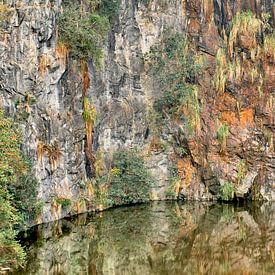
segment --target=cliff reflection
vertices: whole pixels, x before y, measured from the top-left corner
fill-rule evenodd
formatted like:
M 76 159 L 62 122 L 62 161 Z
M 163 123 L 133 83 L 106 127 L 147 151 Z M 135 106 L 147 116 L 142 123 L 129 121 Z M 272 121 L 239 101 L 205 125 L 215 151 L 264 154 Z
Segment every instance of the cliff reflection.
M 65 220 L 35 228 L 30 235 L 35 236 L 33 240 L 27 238 L 22 241 L 27 248 L 28 262 L 25 270 L 18 273 L 23 274 L 143 274 L 268 274 L 274 274 L 275 266 L 275 204 L 267 203 L 260 206 L 251 205 L 239 206 L 204 203 L 187 204 L 169 203 L 156 203 L 145 205 L 114 209 L 88 217 L 83 215 L 71 220 Z

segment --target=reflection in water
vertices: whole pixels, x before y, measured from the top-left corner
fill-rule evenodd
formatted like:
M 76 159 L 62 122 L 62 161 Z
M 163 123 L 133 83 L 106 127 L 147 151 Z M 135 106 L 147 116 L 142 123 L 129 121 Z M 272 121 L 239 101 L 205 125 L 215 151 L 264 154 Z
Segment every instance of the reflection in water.
M 66 220 L 37 227 L 30 234 L 36 236 L 36 240 L 25 239 L 29 260 L 25 270 L 18 273 L 22 274 L 128 274 L 133 275 L 160 274 L 274 274 L 275 266 L 275 204 L 267 203 L 259 207 L 251 205 L 239 207 L 230 205 L 195 203 L 191 204 L 180 204 L 174 203 L 159 203 L 114 209 L 89 217 L 83 215 L 71 220 Z

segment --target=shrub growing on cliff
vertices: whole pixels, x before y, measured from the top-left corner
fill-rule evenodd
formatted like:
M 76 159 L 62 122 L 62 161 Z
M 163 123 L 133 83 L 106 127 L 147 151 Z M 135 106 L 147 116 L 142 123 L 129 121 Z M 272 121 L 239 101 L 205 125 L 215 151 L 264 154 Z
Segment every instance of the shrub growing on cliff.
M 103 53 L 101 47 L 106 35 L 109 28 L 109 22 L 107 17 L 99 15 L 91 10 L 87 11 L 81 10 L 80 5 L 73 3 L 69 3 L 67 2 L 64 7 L 64 12 L 60 15 L 58 23 L 59 29 L 59 42 L 63 43 L 69 48 L 71 56 L 76 59 L 80 59 L 85 60 L 89 58 L 93 59 L 96 65 L 99 65 Z
M 18 203 L 15 198 L 11 193 L 22 175 L 26 175 L 28 171 L 26 162 L 21 152 L 20 148 L 21 136 L 12 119 L 5 118 L 2 110 L 0 110 L 0 218 L 1 222 L 0 227 L 0 267 L 4 265 L 8 265 L 16 266 L 24 261 L 24 253 L 19 244 L 15 240 L 16 232 L 13 227 L 23 221 L 22 220 L 19 211 L 15 208 Z
M 149 199 L 149 193 L 152 186 L 153 181 L 151 176 L 148 170 L 145 165 L 144 161 L 137 151 L 134 150 L 130 151 L 120 151 L 115 153 L 113 157 L 113 171 L 117 171 L 113 173 L 108 192 L 109 198 L 117 204 L 122 204 L 135 203 L 145 201 Z
M 275 60 L 275 34 L 271 34 L 273 35 L 269 35 L 265 36 L 264 41 L 264 43 L 263 50 L 266 56 L 273 58 L 274 62 Z
M 225 152 L 224 151 L 226 148 L 227 139 L 229 135 L 229 128 L 227 124 L 222 124 L 222 126 L 218 129 L 217 136 L 219 142 L 221 147 L 221 152 Z
M 178 197 L 179 193 L 180 181 L 178 169 L 176 165 L 171 165 L 173 166 L 169 167 L 169 185 L 165 193 L 167 199 L 175 199 Z
M 105 16 L 106 17 L 110 20 L 112 20 L 117 16 L 118 16 L 120 1 L 122 0 L 98 0 L 98 3 L 96 7 L 95 7 L 98 11 L 98 12 L 101 16 Z
M 37 182 L 31 171 L 31 164 L 23 154 L 21 150 L 22 140 L 21 133 L 17 124 L 10 118 L 6 118 L 2 110 L 0 110 L 0 222 L 0 266 L 10 266 L 15 267 L 22 264 L 24 260 L 24 251 L 16 241 L 15 238 L 17 233 L 15 228 L 21 227 L 27 222 L 34 219 L 38 212 L 39 203 L 37 200 Z
M 199 128 L 200 120 L 199 114 L 200 110 L 198 98 L 198 86 L 196 85 L 196 77 L 202 66 L 202 63 L 192 50 L 186 37 L 180 34 L 176 34 L 165 38 L 161 44 L 152 48 L 149 57 L 151 64 L 152 64 L 154 76 L 158 79 L 163 96 L 156 100 L 154 107 L 158 112 L 162 114 L 164 118 L 176 117 L 184 119 L 191 133 Z
M 251 11 L 247 11 L 245 12 L 238 12 L 235 17 L 234 17 L 231 25 L 229 37 L 228 41 L 229 51 L 230 56 L 232 56 L 233 55 L 234 47 L 237 42 L 237 38 L 242 35 L 248 35 L 253 41 L 253 45 L 256 45 L 256 34 L 260 32 L 261 31 L 262 21 L 255 16 Z
M 15 229 L 14 231 L 14 226 L 21 222 L 20 216 L 18 212 L 12 205 L 13 198 L 1 185 L 0 190 L 0 221 L 1 219 L 0 228 L 0 271 L 2 267 L 16 267 L 23 264 L 25 259 L 25 253 L 23 249 L 15 239 L 17 233 Z
M 112 205 L 116 205 L 136 203 L 150 200 L 149 199 L 149 194 L 154 181 L 148 169 L 146 168 L 144 160 L 136 150 L 123 150 L 115 153 L 113 157 L 113 161 L 112 168 L 106 176 L 97 179 L 99 186 L 103 184 L 107 184 L 106 192 L 105 196 L 107 201 Z
M 222 93 L 225 91 L 225 87 L 227 76 L 227 66 L 226 53 L 224 49 L 220 48 L 217 53 L 216 58 L 216 69 L 214 77 L 214 85 L 217 92 Z
M 219 198 L 224 201 L 228 201 L 233 200 L 234 196 L 234 185 L 230 182 L 225 182 L 220 188 L 219 194 Z
M 237 182 L 238 184 L 242 184 L 247 171 L 247 165 L 245 161 L 246 160 L 240 160 L 237 166 Z

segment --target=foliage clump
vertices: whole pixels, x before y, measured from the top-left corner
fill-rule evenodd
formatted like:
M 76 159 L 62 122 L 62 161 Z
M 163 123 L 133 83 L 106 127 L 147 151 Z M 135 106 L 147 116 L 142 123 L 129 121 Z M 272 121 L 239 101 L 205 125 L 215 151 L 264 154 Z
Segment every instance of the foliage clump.
M 169 167 L 169 185 L 165 193 L 167 199 L 174 199 L 178 197 L 179 193 L 180 181 L 178 169 L 176 165 L 172 165 L 174 166 Z
M 120 3 L 121 0 L 92 0 L 93 3 L 94 1 L 97 5 L 94 4 L 94 7 L 98 12 L 101 16 L 103 16 L 107 17 L 110 21 L 114 20 L 114 18 L 118 16 Z
M 238 184 L 242 184 L 246 174 L 247 170 L 247 165 L 245 161 L 246 160 L 240 160 L 240 161 L 237 166 L 237 182 Z
M 265 55 L 269 56 L 270 57 L 275 61 L 275 34 L 273 34 L 265 36 L 264 41 L 263 52 L 264 50 Z
M 227 124 L 222 124 L 222 126 L 218 129 L 217 136 L 219 142 L 221 147 L 221 152 L 223 152 L 225 150 L 228 136 L 229 136 L 229 128 Z
M 55 197 L 54 199 L 55 203 L 61 205 L 62 208 L 66 208 L 70 206 L 72 202 L 71 201 L 70 199 L 61 197 Z
M 218 50 L 216 56 L 216 69 L 214 77 L 214 87 L 218 93 L 223 93 L 225 90 L 227 82 L 229 82 L 234 85 L 239 81 L 241 81 L 246 72 L 253 85 L 257 77 L 261 82 L 262 76 L 256 68 L 247 67 L 247 62 L 245 60 L 248 52 L 250 59 L 255 62 L 263 53 L 268 56 L 275 56 L 274 45 L 272 35 L 265 36 L 264 43 L 261 47 L 259 36 L 264 30 L 269 28 L 268 22 L 265 18 L 259 19 L 250 11 L 246 11 L 244 12 L 238 12 L 234 17 L 229 28 L 223 32 L 224 43 L 223 47 Z M 240 47 L 246 47 L 246 54 L 242 54 L 240 59 L 240 54 L 241 50 Z M 263 14 L 262 17 L 266 17 Z M 243 67 L 245 63 L 246 67 Z
M 92 58 L 97 66 L 100 64 L 100 60 L 103 54 L 102 49 L 102 44 L 109 28 L 109 19 L 105 16 L 101 16 L 92 9 L 92 5 L 87 11 L 81 8 L 79 4 L 67 2 L 65 4 L 63 13 L 60 15 L 58 24 L 59 28 L 59 42 L 65 45 L 69 48 L 71 56 L 76 59 L 82 60 L 86 60 Z
M 251 11 L 247 11 L 243 12 L 238 12 L 235 17 L 234 17 L 232 22 L 228 41 L 229 51 L 230 56 L 232 56 L 234 51 L 234 46 L 236 45 L 238 37 L 242 35 L 245 35 L 250 37 L 253 41 L 253 46 L 257 45 L 256 44 L 256 36 L 261 30 L 262 25 L 262 21 L 255 16 Z
M 27 162 L 25 160 L 20 149 L 21 138 L 19 130 L 16 128 L 12 119 L 5 118 L 2 110 L 0 110 L 0 218 L 1 222 L 0 227 L 0 266 L 16 266 L 23 263 L 25 255 L 23 250 L 15 239 L 16 233 L 14 227 L 22 222 L 22 217 L 16 207 L 20 202 L 16 201 L 20 195 L 16 192 L 16 186 L 22 176 L 27 174 L 28 170 Z
M 109 206 L 116 205 L 139 203 L 141 202 L 148 201 L 151 189 L 153 185 L 154 181 L 148 169 L 147 168 L 143 159 L 139 152 L 135 149 L 131 150 L 122 150 L 114 153 L 112 163 L 112 168 L 108 171 L 107 175 L 97 178 L 97 186 L 101 197 L 104 195 L 105 201 Z M 102 194 L 103 190 L 104 194 Z
M 4 112 L 0 109 L 0 218 L 1 222 L 0 227 L 0 269 L 2 266 L 9 267 L 16 267 L 24 263 L 25 254 L 23 249 L 15 239 L 16 238 L 17 230 L 29 222 L 34 220 L 41 210 L 41 203 L 37 199 L 37 182 L 34 175 L 32 174 L 30 161 L 25 157 L 21 150 L 22 142 L 22 136 L 19 128 L 12 118 L 8 118 L 4 116 Z
M 230 201 L 234 199 L 234 185 L 230 182 L 226 182 L 220 187 L 219 194 L 219 198 L 224 201 Z
M 175 34 L 164 39 L 161 44 L 152 48 L 150 52 L 149 57 L 153 70 L 154 75 L 158 80 L 160 89 L 162 90 L 162 96 L 155 101 L 154 107 L 157 112 L 161 113 L 163 118 L 179 118 L 185 121 L 187 126 L 191 133 L 192 133 L 200 128 L 200 109 L 198 97 L 198 87 L 196 84 L 196 78 L 202 66 L 202 63 L 198 56 L 192 50 L 188 41 L 187 37 L 180 34 Z
M 83 100 L 83 118 L 85 123 L 86 133 L 87 144 L 92 144 L 92 133 L 94 124 L 96 120 L 96 110 L 94 104 L 87 98 L 89 97 L 84 97 Z
M 216 58 L 216 71 L 214 77 L 214 85 L 217 92 L 222 93 L 225 91 L 225 86 L 227 78 L 227 64 L 226 53 L 224 49 L 220 48 L 217 53 Z

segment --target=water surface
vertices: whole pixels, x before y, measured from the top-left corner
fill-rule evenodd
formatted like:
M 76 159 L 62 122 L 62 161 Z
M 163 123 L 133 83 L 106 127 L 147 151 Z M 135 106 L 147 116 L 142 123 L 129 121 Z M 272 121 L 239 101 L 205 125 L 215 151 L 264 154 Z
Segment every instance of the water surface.
M 28 262 L 25 270 L 18 273 L 21 274 L 115 274 L 143 275 L 152 274 L 274 274 L 275 268 L 275 204 L 267 203 L 260 205 L 247 204 L 242 206 L 213 203 L 203 203 L 181 204 L 175 202 L 169 203 L 157 203 L 128 207 L 121 207 L 90 216 L 82 215 L 70 220 L 65 220 L 40 226 L 33 228 L 28 237 L 21 240 L 26 247 L 28 255 Z

